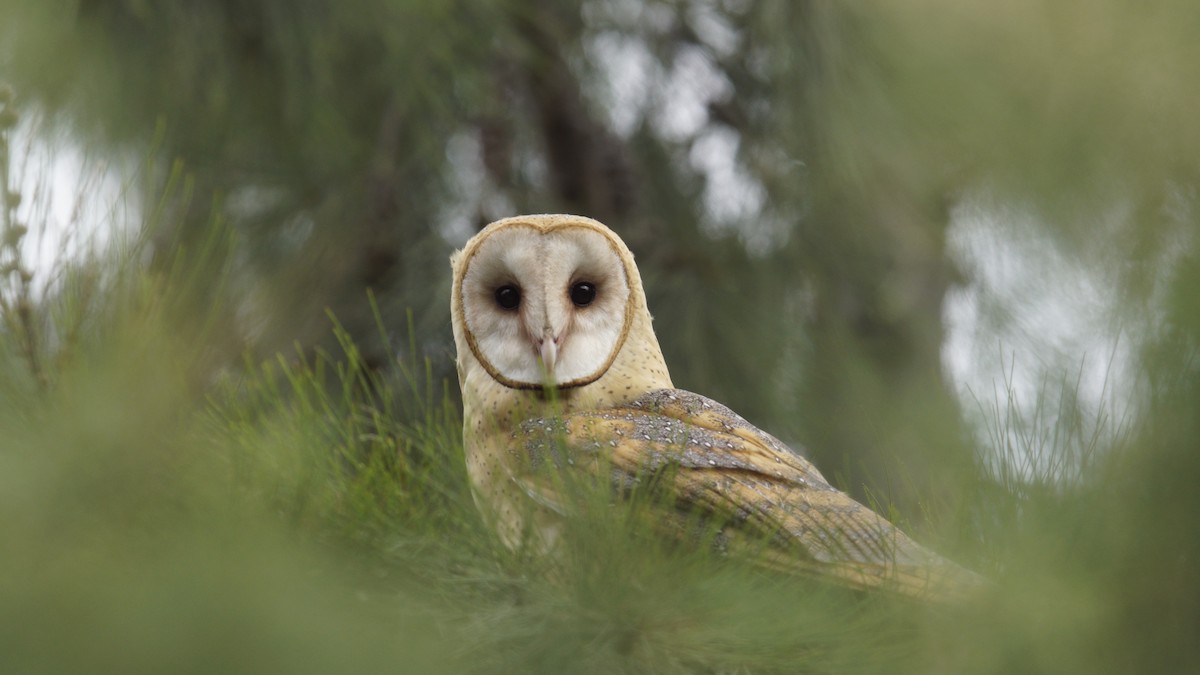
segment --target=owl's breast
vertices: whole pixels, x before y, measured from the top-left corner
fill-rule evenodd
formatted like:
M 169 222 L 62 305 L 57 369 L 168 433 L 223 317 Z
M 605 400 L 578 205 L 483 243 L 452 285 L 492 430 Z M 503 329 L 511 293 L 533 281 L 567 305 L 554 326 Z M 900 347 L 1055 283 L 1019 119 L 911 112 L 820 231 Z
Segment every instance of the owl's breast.
M 510 389 L 490 379 L 476 379 L 469 376 L 464 381 L 464 450 L 467 471 L 476 504 L 481 513 L 509 548 L 518 548 L 528 541 L 541 548 L 549 548 L 557 540 L 560 519 L 558 515 L 538 504 L 522 489 L 520 478 L 526 463 L 521 452 L 524 442 L 519 432 L 522 421 L 547 414 L 554 404 L 540 391 Z

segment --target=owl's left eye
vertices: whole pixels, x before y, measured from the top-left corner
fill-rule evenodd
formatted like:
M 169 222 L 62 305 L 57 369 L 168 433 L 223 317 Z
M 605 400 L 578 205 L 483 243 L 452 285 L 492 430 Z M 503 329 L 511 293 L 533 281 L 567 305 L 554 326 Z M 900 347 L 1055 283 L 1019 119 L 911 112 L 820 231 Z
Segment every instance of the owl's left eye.
M 576 306 L 581 307 L 589 305 L 595 299 L 596 293 L 596 289 L 595 285 L 589 282 L 577 282 L 570 287 L 570 297 L 572 301 Z

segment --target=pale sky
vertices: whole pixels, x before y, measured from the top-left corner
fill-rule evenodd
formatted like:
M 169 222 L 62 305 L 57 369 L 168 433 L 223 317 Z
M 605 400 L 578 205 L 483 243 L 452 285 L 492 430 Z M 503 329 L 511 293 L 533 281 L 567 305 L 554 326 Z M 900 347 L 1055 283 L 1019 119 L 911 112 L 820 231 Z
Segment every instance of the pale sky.
M 13 163 L 11 179 L 23 197 L 16 218 L 30 228 L 22 247 L 22 256 L 39 281 L 35 286 L 39 288 L 52 277 L 58 261 L 82 258 L 90 252 L 102 250 L 122 233 L 119 229 L 137 222 L 137 199 L 123 190 L 130 168 L 115 166 L 111 160 L 90 157 L 64 131 L 48 128 L 36 112 L 25 112 L 13 135 L 12 144 Z

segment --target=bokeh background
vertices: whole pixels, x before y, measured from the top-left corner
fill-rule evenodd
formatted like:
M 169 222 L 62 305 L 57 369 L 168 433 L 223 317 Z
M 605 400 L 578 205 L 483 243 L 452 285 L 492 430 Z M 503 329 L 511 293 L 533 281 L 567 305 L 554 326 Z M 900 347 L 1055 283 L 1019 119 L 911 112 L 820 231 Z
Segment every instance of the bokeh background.
M 359 669 L 674 671 L 1186 671 L 1200 660 L 1188 628 L 1200 624 L 1197 334 L 1200 324 L 1196 183 L 1200 168 L 1200 9 L 1185 0 L 848 3 L 723 0 L 350 0 L 206 0 L 0 0 L 2 236 L 0 247 L 0 638 L 16 669 L 342 670 Z M 449 313 L 449 253 L 492 219 L 529 212 L 577 212 L 610 224 L 635 252 L 675 384 L 716 398 L 808 454 L 836 484 L 901 522 L 922 540 L 997 580 L 996 595 L 953 617 L 764 579 L 701 554 L 650 548 L 635 532 L 588 528 L 570 571 L 550 584 L 482 531 L 463 478 Z

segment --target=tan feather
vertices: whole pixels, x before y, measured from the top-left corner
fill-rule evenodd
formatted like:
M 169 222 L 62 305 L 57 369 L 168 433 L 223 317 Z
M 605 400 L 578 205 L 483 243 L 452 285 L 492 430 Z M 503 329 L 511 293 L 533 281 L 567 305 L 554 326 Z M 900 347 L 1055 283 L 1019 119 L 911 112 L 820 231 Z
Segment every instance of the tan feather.
M 544 466 L 595 473 L 609 471 L 615 486 L 630 485 L 659 472 L 669 477 L 666 486 L 681 513 L 717 518 L 722 525 L 718 538 L 723 547 L 754 552 L 756 561 L 776 569 L 804 574 L 856 588 L 884 590 L 921 599 L 948 600 L 968 595 L 981 587 L 982 578 L 921 547 L 892 524 L 828 484 L 811 463 L 719 403 L 693 393 L 674 389 L 653 390 L 623 406 L 525 421 L 516 437 L 528 469 L 512 479 L 539 504 L 564 515 L 571 509 L 554 476 L 547 476 Z

